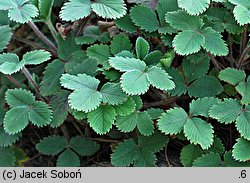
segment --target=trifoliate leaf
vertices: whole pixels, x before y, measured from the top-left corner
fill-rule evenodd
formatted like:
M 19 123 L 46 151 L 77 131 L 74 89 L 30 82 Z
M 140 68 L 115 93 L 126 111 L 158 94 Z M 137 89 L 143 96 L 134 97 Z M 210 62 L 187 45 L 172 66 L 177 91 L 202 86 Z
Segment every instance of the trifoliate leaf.
M 109 49 L 109 46 L 101 44 L 99 45 L 94 45 L 90 46 L 87 50 L 87 54 L 89 57 L 96 58 L 100 64 L 102 64 L 110 58 L 108 57 L 112 57 L 111 56 Z
M 1 37 L 0 44 L 0 52 L 4 51 L 2 50 L 5 49 L 10 40 L 12 35 L 11 30 L 9 26 L 5 25 L 6 26 L 0 26 L 0 33 Z
M 0 72 L 2 72 L 4 74 L 9 74 L 9 75 L 17 72 L 23 68 L 24 66 L 24 62 L 19 62 L 19 59 L 17 55 L 15 54 L 9 53 L 5 53 L 0 55 Z
M 227 68 L 225 69 L 221 71 L 220 70 L 219 79 L 233 85 L 236 85 L 245 80 L 246 76 L 245 72 L 243 71 L 232 68 Z
M 144 135 L 145 136 L 149 136 L 153 134 L 154 126 L 153 127 L 153 122 L 150 116 L 147 112 L 144 111 L 144 112 L 139 113 L 138 116 L 137 127 L 140 133 Z
M 205 60 L 202 62 L 196 63 L 192 63 L 192 62 L 188 60 L 184 60 L 182 64 L 182 68 L 184 72 L 186 81 L 188 82 L 188 84 L 197 79 L 203 76 L 208 72 L 209 68 L 209 60 Z
M 137 58 L 141 60 L 143 60 L 149 52 L 150 46 L 149 48 L 149 44 L 144 38 L 140 37 L 138 39 L 137 37 L 136 44 L 136 50 Z
M 136 32 L 137 28 L 132 21 L 131 16 L 130 18 L 130 14 L 129 16 L 128 14 L 124 16 L 116 20 L 115 19 L 115 24 L 121 29 L 127 32 L 131 33 Z
M 194 161 L 195 160 L 200 157 L 201 157 L 203 153 L 200 147 L 197 146 L 192 144 L 190 144 L 188 145 L 183 148 L 182 148 L 181 152 L 180 159 L 181 162 L 184 167 L 191 167 Z
M 189 96 L 198 97 L 200 98 L 205 97 L 213 97 L 220 94 L 223 90 L 223 88 L 221 84 L 217 78 L 213 76 L 207 76 L 207 75 L 200 78 L 195 81 L 189 86 L 189 91 L 188 89 Z
M 121 104 L 117 106 L 114 106 L 115 110 L 116 110 L 116 114 L 122 116 L 126 116 L 132 113 L 135 109 L 136 105 L 134 101 L 130 96 L 126 101 Z
M 219 56 L 225 56 L 229 53 L 228 48 L 225 42 L 222 38 L 222 35 L 214 30 L 210 27 L 208 27 L 202 31 L 202 35 L 205 37 L 204 42 L 202 46 L 209 52 L 214 55 Z
M 62 151 L 67 147 L 68 143 L 66 138 L 61 136 L 51 136 L 47 137 L 42 140 L 37 144 L 36 145 L 36 149 L 41 153 L 46 155 L 50 155 L 54 156 L 58 154 Z
M 187 11 L 189 14 L 194 15 L 198 15 L 202 13 L 209 7 L 210 1 L 211 0 L 178 0 L 178 6 Z
M 20 133 L 14 135 L 10 135 L 5 132 L 3 127 L 2 129 L 1 127 L 0 132 L 0 147 L 3 147 L 12 146 L 12 144 L 13 144 L 20 138 L 22 134 Z
M 176 87 L 172 90 L 169 92 L 174 96 L 180 96 L 185 93 L 186 93 L 187 89 L 184 79 L 183 75 L 182 74 L 178 69 L 172 68 L 167 70 L 169 74 L 172 78 L 173 82 L 174 82 Z
M 250 140 L 250 106 L 246 106 L 246 107 L 241 114 L 237 117 L 236 122 L 236 126 L 238 131 L 240 132 L 241 136 L 248 140 Z
M 176 0 L 169 0 L 167 1 L 163 0 L 159 0 L 159 3 L 157 7 L 157 12 L 162 26 L 164 26 L 166 24 L 165 17 L 166 13 L 170 12 L 175 11 L 178 9 L 178 5 Z
M 100 146 L 95 142 L 87 139 L 80 136 L 76 136 L 76 137 L 71 138 L 70 145 L 72 149 L 80 155 L 83 156 L 90 156 L 94 154 L 99 150 Z
M 234 122 L 240 113 L 241 113 L 242 109 L 242 108 L 239 101 L 238 100 L 228 99 L 224 99 L 224 101 L 214 105 L 210 110 L 209 112 L 209 116 L 213 118 L 218 120 L 220 122 L 227 124 Z
M 193 167 L 217 167 L 221 166 L 222 161 L 221 160 L 220 155 L 217 153 L 212 152 L 208 154 L 204 154 L 203 156 L 196 159 L 193 164 Z
M 150 32 L 156 31 L 159 27 L 159 21 L 158 23 L 157 17 L 155 13 L 152 9 L 148 8 L 149 7 L 139 5 L 132 8 L 131 9 L 130 15 L 132 19 L 136 26 L 138 26 L 143 30 Z
M 137 70 L 131 70 L 133 71 L 129 71 L 123 74 L 121 78 L 121 86 L 124 92 L 125 91 L 127 94 L 132 95 L 140 95 L 146 93 L 149 88 L 150 84 L 147 78 L 147 74 L 141 71 Z
M 80 166 L 80 160 L 76 153 L 70 149 L 67 149 L 58 157 L 56 165 L 58 167 L 76 167 Z
M 242 98 L 241 103 L 244 104 L 249 104 L 250 102 L 250 92 L 249 94 L 250 88 L 250 83 L 249 78 L 247 82 L 243 82 L 245 81 L 239 83 L 236 87 L 236 89 L 242 96 Z
M 201 145 L 202 149 L 207 149 L 212 145 L 213 141 L 213 135 L 214 131 L 213 130 L 213 126 L 205 121 L 199 118 L 191 118 L 193 119 L 188 119 L 187 122 L 184 127 L 184 133 L 188 140 L 190 140 L 190 142 L 196 145 L 197 144 Z
M 113 124 L 115 119 L 115 110 L 112 106 L 106 105 L 102 105 L 95 109 L 95 110 L 88 113 L 88 121 L 90 125 L 97 134 L 105 134 L 109 132 L 112 127 Z
M 122 51 L 126 50 L 130 51 L 132 48 L 132 44 L 131 44 L 129 39 L 128 36 L 127 36 L 123 34 L 118 34 L 120 35 L 116 35 L 111 42 L 110 49 L 111 49 L 111 53 L 114 55 L 116 55 L 116 54 L 121 52 Z
M 43 50 L 36 50 L 28 52 L 23 55 L 23 59 L 22 61 L 27 65 L 37 65 L 49 60 L 51 56 L 52 55 L 48 52 Z
M 29 120 L 32 121 L 33 124 L 39 127 L 41 127 L 50 124 L 50 123 L 52 119 L 52 112 L 49 108 L 48 105 L 43 102 L 39 101 L 36 101 L 32 106 L 29 112 Z
M 182 32 L 181 32 L 175 36 L 175 37 L 173 41 L 173 45 L 176 52 L 181 55 L 188 55 L 200 51 L 201 47 L 205 41 L 204 38 L 199 32 L 191 30 L 186 30 Z
M 239 160 L 237 161 L 243 162 L 248 161 L 250 158 L 250 141 L 242 138 L 240 138 L 236 141 L 238 142 L 233 146 L 233 151 L 232 151 L 234 159 Z
M 122 17 L 126 14 L 126 9 L 127 11 L 126 5 L 124 2 L 124 0 L 98 0 L 94 2 L 91 6 L 94 12 L 99 16 L 104 17 L 102 18 L 112 19 L 116 19 Z
M 9 106 L 12 107 L 26 107 L 33 104 L 35 102 L 35 98 L 31 92 L 21 89 L 9 89 L 5 94 L 5 99 Z
M 122 72 L 131 71 L 133 70 L 144 71 L 146 67 L 146 64 L 142 61 L 138 59 L 132 58 L 127 58 L 129 57 L 124 58 L 124 57 L 117 56 L 115 57 L 111 57 L 109 60 L 110 65 L 116 69 Z
M 48 96 L 54 94 L 59 90 L 61 86 L 60 85 L 60 79 L 61 77 L 64 72 L 64 66 L 65 66 L 63 62 L 59 60 L 54 60 L 53 62 L 49 63 L 45 69 L 44 74 L 43 80 L 42 80 L 40 89 L 41 93 L 45 96 Z
M 126 116 L 119 116 L 117 117 L 116 122 L 115 124 L 120 131 L 125 132 L 129 132 L 133 131 L 136 127 L 138 119 L 138 113 L 136 112 L 134 112 Z
M 13 151 L 11 147 L 0 147 L 0 166 L 3 167 L 13 167 L 15 164 L 16 159 Z
M 172 79 L 164 70 L 155 66 L 152 66 L 148 71 L 148 79 L 151 85 L 159 89 L 166 91 L 171 90 L 175 88 L 175 84 L 174 83 L 171 79 Z M 162 79 L 159 79 L 160 78 Z
M 170 135 L 176 134 L 182 131 L 184 126 L 186 123 L 188 119 L 188 116 L 186 112 L 181 108 L 174 108 L 167 111 L 162 115 L 158 121 L 158 126 L 159 130 L 166 134 L 172 134 Z
M 106 33 L 102 33 L 102 32 L 98 26 L 88 26 L 84 29 L 83 34 L 81 37 L 77 37 L 76 39 L 76 43 L 79 44 L 92 44 L 96 42 L 97 41 L 102 42 L 106 42 L 110 41 L 110 38 L 108 34 Z
M 20 108 L 16 107 L 18 108 L 13 108 L 9 110 L 6 114 L 4 118 L 4 129 L 8 134 L 12 135 L 17 133 L 21 131 L 27 126 L 29 122 L 28 109 L 26 108 Z
M 60 13 L 60 18 L 61 18 L 66 21 L 73 21 L 86 17 L 90 14 L 91 10 L 91 4 L 90 0 L 69 0 L 71 1 L 67 2 L 64 4 Z
M 53 116 L 52 120 L 50 124 L 50 126 L 54 128 L 58 127 L 63 124 L 66 119 L 68 115 L 68 98 L 69 92 L 67 91 L 62 91 L 60 92 L 59 92 L 51 98 L 51 105 L 53 112 Z
M 219 102 L 220 100 L 216 98 L 210 97 L 206 97 L 204 98 L 200 98 L 196 100 L 193 100 L 190 104 L 190 115 L 195 116 L 201 116 L 208 117 L 209 115 L 209 111 L 211 108 L 213 106 Z
M 102 101 L 111 105 L 117 105 L 121 104 L 127 100 L 127 96 L 122 90 L 119 84 L 115 83 L 106 83 L 101 89 L 100 91 L 102 96 Z
M 137 146 L 133 140 L 128 140 L 124 142 L 119 144 L 118 145 L 114 151 L 111 156 L 111 163 L 115 166 L 128 166 L 133 163 L 133 162 L 135 158 L 135 154 L 137 150 Z
M 32 4 L 29 1 L 25 0 L 19 1 L 21 0 L 9 0 L 9 2 L 5 1 L 2 1 L 0 4 L 0 10 L 8 10 L 8 15 L 10 19 L 19 23 L 26 23 L 38 15 L 38 9 Z
M 184 11 L 183 10 L 179 10 L 177 11 L 169 12 L 167 13 L 165 19 L 166 17 L 166 23 L 167 21 L 170 25 L 171 26 L 176 29 L 185 31 L 186 30 L 200 30 L 200 29 L 203 25 L 203 21 L 198 16 L 194 16 L 190 15 Z

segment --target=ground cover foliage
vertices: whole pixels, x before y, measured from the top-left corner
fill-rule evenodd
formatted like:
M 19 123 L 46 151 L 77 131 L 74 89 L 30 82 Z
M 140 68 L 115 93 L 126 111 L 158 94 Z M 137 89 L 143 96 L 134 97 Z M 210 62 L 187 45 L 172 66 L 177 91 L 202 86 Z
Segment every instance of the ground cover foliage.
M 249 31 L 250 17 L 250 0 L 93 0 L 0 0 L 0 7 L 0 166 L 119 166 L 152 167 L 156 166 L 219 167 L 250 166 L 250 79 L 249 75 L 250 51 Z

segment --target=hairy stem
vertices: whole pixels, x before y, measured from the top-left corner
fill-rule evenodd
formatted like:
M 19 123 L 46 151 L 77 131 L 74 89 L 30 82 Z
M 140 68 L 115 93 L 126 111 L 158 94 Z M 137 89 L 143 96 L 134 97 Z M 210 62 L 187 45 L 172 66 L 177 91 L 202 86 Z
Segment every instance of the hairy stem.
M 57 42 L 57 34 L 58 34 L 51 21 L 51 19 L 50 19 L 46 22 L 45 22 L 49 29 L 55 41 Z
M 34 22 L 30 21 L 28 23 L 29 25 L 34 31 L 41 40 L 48 46 L 52 49 L 53 49 L 53 51 L 57 52 L 57 49 L 55 45 L 43 34 L 35 24 Z
M 18 87 L 20 88 L 22 85 L 22 84 L 10 75 L 5 75 L 6 78 Z
M 250 50 L 250 46 L 249 46 L 247 47 L 246 47 L 241 56 L 239 60 L 239 63 L 237 69 L 241 69 L 243 63 L 247 54 Z
M 214 65 L 218 70 L 223 70 L 221 69 L 225 67 L 220 64 L 219 63 L 210 52 L 207 52 L 208 56 L 210 57 L 212 62 Z

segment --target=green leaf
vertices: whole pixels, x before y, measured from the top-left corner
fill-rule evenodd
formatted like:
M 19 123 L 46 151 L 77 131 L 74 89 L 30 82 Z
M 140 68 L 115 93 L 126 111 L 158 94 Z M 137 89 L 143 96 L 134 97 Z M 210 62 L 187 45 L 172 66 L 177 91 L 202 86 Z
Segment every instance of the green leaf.
M 246 106 L 242 113 L 237 117 L 236 122 L 236 126 L 238 131 L 240 132 L 241 136 L 248 140 L 250 140 L 250 106 Z
M 138 116 L 137 112 L 134 112 L 126 116 L 118 116 L 116 120 L 116 123 L 115 124 L 118 129 L 123 132 L 129 132 L 133 131 L 136 127 L 138 118 Z
M 122 143 L 118 144 L 118 145 L 114 151 L 111 156 L 111 163 L 115 166 L 128 166 L 133 163 L 134 159 L 135 159 L 135 155 L 137 147 L 137 146 L 133 140 L 127 140 Z
M 241 26 L 247 24 L 249 24 L 250 22 L 250 7 L 247 8 L 247 7 L 241 5 L 237 5 L 234 9 L 233 12 L 236 20 Z
M 5 93 L 5 97 L 6 101 L 10 107 L 21 107 L 25 108 L 26 107 L 33 104 L 35 102 L 35 98 L 32 93 L 23 89 L 10 89 Z
M 38 0 L 39 9 L 40 13 L 40 18 L 44 20 L 45 21 L 46 21 L 50 20 L 51 12 L 53 7 L 54 1 L 55 0 Z
M 182 68 L 184 72 L 186 81 L 188 82 L 188 84 L 197 79 L 203 76 L 208 72 L 209 68 L 210 65 L 209 60 L 205 60 L 202 62 L 196 63 L 192 63 L 192 62 L 188 60 L 184 60 L 184 62 L 182 64 Z
M 209 116 L 213 118 L 218 120 L 220 122 L 227 124 L 234 122 L 240 113 L 241 113 L 242 109 L 242 108 L 239 101 L 238 100 L 228 99 L 224 99 L 224 101 L 214 105 L 210 110 L 209 112 Z
M 161 61 L 162 57 L 162 52 L 158 50 L 156 50 L 151 52 L 144 58 L 144 62 L 148 65 L 155 65 L 159 63 Z
M 185 31 L 178 33 L 175 37 L 173 41 L 173 45 L 176 52 L 181 55 L 187 55 L 195 53 L 199 51 L 200 51 L 201 47 L 202 46 L 204 42 L 204 38 L 199 32 L 191 30 L 185 30 Z
M 223 88 L 218 79 L 213 76 L 207 76 L 207 75 L 200 78 L 195 81 L 189 86 L 189 91 L 188 89 L 189 96 L 198 97 L 200 98 L 205 97 L 213 97 L 220 94 L 223 90 Z
M 223 155 L 225 151 L 225 148 L 221 140 L 221 139 L 216 137 L 215 139 L 214 137 L 214 141 L 212 145 L 209 149 L 205 150 L 205 153 L 213 152 L 217 153 L 221 155 Z
M 138 26 L 143 30 L 150 32 L 156 31 L 159 27 L 159 23 L 157 19 L 157 17 L 154 11 L 151 9 L 145 6 L 136 6 L 132 8 L 131 7 L 130 15 L 132 19 L 136 26 Z
M 61 18 L 66 21 L 74 21 L 83 18 L 87 17 L 90 14 L 91 10 L 91 4 L 90 0 L 70 0 L 70 1 L 65 3 L 63 6 L 61 11 L 60 12 L 60 18 Z
M 185 93 L 187 92 L 187 90 L 183 75 L 182 74 L 179 70 L 174 68 L 170 68 L 169 70 L 168 68 L 168 72 L 170 76 L 171 76 L 173 81 L 175 84 L 175 88 L 169 92 L 174 96 L 180 96 Z
M 167 75 L 169 74 L 165 72 L 166 71 L 162 69 L 155 66 L 152 66 L 148 71 L 148 79 L 151 85 L 159 89 L 166 91 L 171 90 L 175 88 L 175 83 L 170 79 L 172 79 L 171 76 Z M 160 78 L 162 79 L 159 79 Z
M 232 151 L 228 151 L 230 152 L 226 152 L 224 155 L 224 160 L 223 165 L 226 167 L 249 167 L 250 163 L 248 162 L 240 162 L 234 159 L 232 155 Z
M 200 157 L 201 157 L 203 153 L 201 149 L 198 146 L 191 144 L 188 145 L 182 148 L 181 152 L 180 159 L 181 162 L 184 167 L 191 167 L 194 161 L 195 160 Z
M 222 161 L 221 160 L 220 155 L 217 153 L 212 152 L 208 154 L 204 154 L 203 156 L 196 159 L 193 164 L 193 167 L 217 167 L 221 166 Z
M 238 138 L 240 139 L 237 139 L 237 143 L 233 146 L 233 151 L 232 151 L 234 159 L 239 160 L 237 161 L 244 162 L 250 160 L 250 141 L 246 140 L 242 138 Z
M 67 147 L 68 143 L 66 138 L 61 136 L 50 136 L 45 138 L 44 138 L 37 144 L 36 145 L 36 149 L 41 153 L 45 155 L 50 155 L 54 156 L 58 154 L 62 151 Z
M 138 37 L 136 41 L 136 50 L 137 58 L 141 60 L 143 60 L 149 52 L 150 46 L 149 48 L 149 43 L 143 38 L 142 37 Z
M 79 44 L 92 44 L 96 42 L 96 41 L 103 42 L 108 42 L 110 39 L 109 35 L 106 33 L 102 33 L 102 32 L 98 26 L 88 26 L 84 29 L 83 34 L 81 37 L 77 37 L 76 39 L 76 43 Z
M 86 74 L 91 76 L 95 76 L 96 74 L 98 62 L 97 59 L 93 58 L 89 58 L 85 59 L 80 61 L 82 62 L 78 63 L 75 63 L 74 67 L 72 64 L 72 68 L 68 71 L 68 74 L 76 75 L 79 74 Z
M 220 100 L 216 98 L 210 97 L 206 97 L 204 98 L 200 98 L 196 100 L 193 100 L 190 104 L 190 115 L 195 116 L 201 116 L 208 117 L 209 115 L 209 111 L 215 104 L 219 103 Z
M 116 114 L 122 116 L 126 116 L 132 113 L 135 109 L 136 105 L 134 101 L 130 96 L 126 101 L 121 104 L 117 106 L 114 106 L 115 110 L 116 110 Z
M 183 10 L 179 10 L 177 11 L 169 12 L 167 13 L 165 19 L 166 17 L 166 23 L 167 21 L 170 25 L 171 26 L 176 29 L 185 31 L 190 30 L 194 31 L 195 30 L 200 30 L 200 29 L 203 25 L 203 21 L 197 16 L 193 16 L 188 14 L 184 11 Z
M 28 109 L 26 108 L 20 108 L 16 107 L 9 110 L 6 114 L 4 118 L 4 129 L 8 134 L 12 135 L 17 133 L 21 131 L 27 126 L 29 122 Z
M 129 39 L 128 36 L 127 36 L 123 34 L 118 34 L 120 35 L 116 35 L 111 42 L 110 49 L 111 49 L 111 53 L 114 55 L 120 53 L 122 51 L 126 50 L 130 51 L 132 48 L 132 44 L 131 44 Z
M 138 114 L 138 116 L 137 127 L 140 133 L 144 135 L 145 136 L 149 136 L 153 134 L 154 129 L 153 122 L 149 114 L 145 111 Z
M 0 147 L 0 167 L 13 167 L 15 164 L 16 159 L 13 151 L 11 147 Z
M 151 108 L 147 110 L 148 113 L 153 120 L 155 120 L 159 118 L 162 114 L 163 112 L 164 114 L 164 110 L 159 108 Z
M 129 16 L 128 14 L 124 16 L 116 20 L 115 19 L 115 24 L 121 29 L 127 32 L 131 33 L 136 32 L 137 28 L 132 21 L 131 16 L 130 18 L 130 14 Z
M 209 7 L 210 1 L 211 0 L 178 0 L 178 6 L 187 11 L 189 14 L 194 15 L 198 15 L 202 13 Z
M 39 127 L 41 127 L 50 124 L 50 123 L 52 119 L 52 112 L 49 108 L 49 106 L 45 103 L 40 101 L 36 101 L 32 106 L 29 112 L 29 120 L 35 125 Z
M 250 87 L 250 83 L 249 78 L 247 82 L 243 82 L 245 81 L 239 83 L 236 87 L 237 92 L 239 92 L 242 96 L 242 98 L 241 103 L 244 104 L 249 104 L 250 102 L 250 93 L 249 95 Z
M 168 134 L 172 134 L 170 135 L 177 134 L 182 131 L 184 126 L 186 123 L 188 119 L 188 116 L 186 112 L 181 108 L 172 108 L 174 109 L 170 109 L 163 114 L 158 121 L 158 127 L 163 133 Z
M 223 70 L 221 70 L 219 75 L 219 79 L 228 83 L 232 85 L 236 85 L 243 81 L 245 81 L 246 75 L 244 71 L 239 70 L 232 68 L 227 68 Z
M 126 6 L 124 2 L 124 0 L 111 0 L 113 1 L 107 0 L 98 0 L 94 2 L 91 6 L 93 10 L 98 16 L 108 19 L 116 19 L 122 17 L 126 14 L 126 10 L 127 10 Z
M 10 75 L 19 71 L 24 67 L 24 62 L 19 62 L 19 59 L 17 55 L 15 54 L 9 53 L 5 53 L 0 55 L 0 72 L 2 72 L 4 74 L 8 74 Z
M 88 113 L 88 121 L 90 125 L 97 134 L 105 134 L 109 132 L 112 127 L 113 123 L 114 125 L 115 115 L 115 110 L 112 106 L 106 105 L 102 105 L 95 109 L 95 110 Z
M 213 126 L 205 121 L 199 118 L 191 118 L 193 119 L 188 119 L 187 122 L 184 127 L 184 133 L 188 140 L 190 140 L 190 142 L 196 145 L 197 144 L 201 145 L 202 149 L 207 149 L 212 145 L 213 141 L 213 135 L 214 131 L 213 130 Z
M 57 167 L 76 167 L 80 166 L 80 160 L 76 153 L 69 149 L 67 149 L 58 157 L 57 162 Z
M 0 147 L 5 147 L 10 146 L 16 142 L 17 141 L 18 141 L 22 134 L 20 133 L 14 135 L 10 135 L 5 132 L 3 128 L 1 128 L 0 131 Z
M 94 154 L 99 150 L 100 146 L 95 142 L 91 140 L 89 140 L 80 136 L 76 136 L 76 137 L 71 138 L 70 145 L 72 149 L 80 155 L 83 156 L 90 156 Z
M 98 61 L 101 65 L 102 64 L 110 58 L 108 57 L 112 57 L 111 56 L 109 49 L 109 46 L 101 44 L 99 45 L 93 45 L 89 47 L 88 47 L 87 51 L 87 55 L 90 57 L 98 59 Z
M 164 26 L 166 24 L 165 19 L 165 15 L 169 12 L 175 11 L 178 10 L 178 5 L 176 0 L 169 0 L 167 1 L 163 0 L 159 0 L 159 3 L 157 7 L 157 12 L 162 26 Z
M 135 167 L 154 167 L 156 162 L 156 155 L 151 151 L 147 149 L 140 147 L 139 146 L 135 155 L 135 159 L 134 164 Z
M 59 90 L 61 86 L 60 85 L 60 79 L 62 75 L 64 72 L 64 63 L 59 60 L 54 60 L 53 62 L 49 63 L 45 69 L 44 74 L 43 80 L 42 80 L 40 89 L 42 94 L 45 96 L 48 96 L 54 94 Z
M 105 84 L 104 84 L 100 91 L 102 96 L 102 101 L 111 105 L 117 105 L 121 104 L 127 100 L 127 96 L 122 90 L 119 84 L 115 83 L 107 83 Z
M 51 105 L 53 112 L 53 116 L 52 120 L 50 124 L 50 126 L 54 128 L 58 127 L 63 124 L 66 119 L 68 115 L 68 98 L 69 92 L 67 91 L 63 91 L 59 92 L 54 96 L 51 99 Z
M 0 6 L 0 10 L 8 10 L 8 15 L 10 19 L 19 23 L 26 23 L 38 15 L 38 9 L 32 4 L 29 1 L 25 0 L 10 0 L 10 2 L 5 2 L 7 1 L 1 2 Z
M 22 62 L 23 62 L 27 65 L 37 65 L 49 60 L 50 60 L 51 54 L 49 52 L 42 50 L 36 50 L 28 52 L 23 55 L 23 59 Z
M 148 91 L 150 84 L 147 78 L 147 74 L 141 71 L 137 70 L 131 70 L 133 71 L 129 71 L 123 74 L 121 78 L 121 86 L 124 92 L 125 91 L 127 94 L 132 95 L 140 95 L 145 93 Z
M 7 44 L 10 42 L 12 34 L 10 27 L 7 25 L 3 25 L 5 26 L 0 26 L 0 33 L 1 37 L 0 44 L 0 52 L 1 52 L 5 49 Z M 1 14 L 0 16 L 2 16 Z
M 204 36 L 205 40 L 204 44 L 202 45 L 206 50 L 207 51 L 214 55 L 219 56 L 224 56 L 228 55 L 228 48 L 225 42 L 222 38 L 222 35 L 214 30 L 210 27 L 208 27 L 202 31 L 202 35 Z

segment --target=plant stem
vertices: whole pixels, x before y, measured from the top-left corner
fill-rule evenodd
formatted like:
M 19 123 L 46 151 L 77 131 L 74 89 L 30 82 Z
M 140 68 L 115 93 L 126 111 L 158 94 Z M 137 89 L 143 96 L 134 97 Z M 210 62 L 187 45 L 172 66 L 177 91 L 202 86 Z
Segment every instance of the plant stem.
M 57 42 L 57 34 L 58 34 L 51 21 L 51 19 L 50 19 L 46 22 L 45 22 L 48 27 L 49 28 L 52 35 L 55 41 Z
M 239 60 L 239 63 L 237 69 L 241 69 L 242 65 L 247 54 L 250 50 L 250 46 L 249 46 L 247 47 L 246 47 L 241 56 Z
M 79 37 L 81 35 L 84 28 L 88 23 L 90 20 L 93 14 L 93 12 L 91 12 L 91 14 L 87 17 L 85 19 L 80 26 L 79 30 L 77 32 L 76 37 Z
M 41 40 L 48 46 L 52 49 L 53 49 L 53 51 L 57 52 L 57 49 L 55 45 L 43 34 L 35 24 L 34 22 L 30 21 L 28 23 L 29 25 L 34 31 Z
M 20 88 L 22 85 L 22 84 L 10 75 L 5 75 L 5 77 L 18 87 Z
M 210 57 L 212 62 L 214 65 L 218 70 L 223 70 L 221 69 L 225 67 L 220 64 L 219 65 L 216 59 L 215 59 L 213 55 L 209 52 L 207 52 L 208 56 Z
M 247 28 L 246 26 L 242 34 L 242 38 L 240 44 L 240 54 L 242 54 L 245 47 L 246 47 L 246 44 L 247 40 L 246 42 L 247 36 Z

